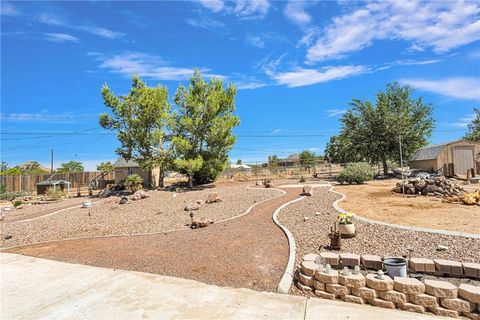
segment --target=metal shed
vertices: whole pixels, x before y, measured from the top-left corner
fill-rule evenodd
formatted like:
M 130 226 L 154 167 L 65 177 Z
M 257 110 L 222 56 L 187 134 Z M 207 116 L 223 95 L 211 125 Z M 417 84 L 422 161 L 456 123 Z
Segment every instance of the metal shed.
M 55 190 L 65 191 L 65 189 L 69 190 L 71 185 L 72 184 L 68 181 L 64 180 L 46 180 L 36 184 L 37 190 L 37 195 L 47 194 L 46 193 L 48 189 L 52 188 Z
M 466 175 L 469 170 L 473 169 L 473 174 L 480 174 L 480 142 L 465 140 L 459 140 L 457 141 L 432 145 L 416 150 L 409 163 L 409 166 L 414 169 L 418 169 L 433 172 L 443 169 L 444 176 Z

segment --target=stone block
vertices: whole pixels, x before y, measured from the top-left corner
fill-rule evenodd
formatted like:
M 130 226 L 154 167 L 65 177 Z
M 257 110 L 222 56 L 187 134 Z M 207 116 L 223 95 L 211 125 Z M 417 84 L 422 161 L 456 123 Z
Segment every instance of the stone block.
M 415 278 L 411 278 L 395 277 L 394 280 L 394 289 L 397 291 L 407 294 L 423 294 L 425 291 L 425 285 L 421 282 Z
M 475 320 L 480 320 L 480 313 L 475 313 L 465 312 L 462 314 L 470 319 Z
M 346 296 L 342 296 L 341 299 L 346 302 L 361 304 L 364 304 L 365 302 L 365 300 L 363 298 L 352 295 L 344 295 Z
M 397 291 L 391 290 L 387 291 L 380 291 L 377 293 L 380 298 L 387 301 L 390 301 L 394 303 L 407 303 L 407 295 L 403 293 Z
M 400 303 L 396 305 L 402 310 L 412 312 L 420 313 L 424 313 L 425 311 L 425 307 L 418 305 L 417 305 L 410 303 L 406 302 L 408 303 Z
M 324 259 L 324 263 L 326 264 L 330 264 L 331 266 L 335 267 L 339 266 L 339 255 L 335 253 L 327 252 L 322 252 L 321 254 L 320 252 L 320 257 Z
M 373 289 L 365 287 L 361 288 L 352 288 L 352 294 L 359 297 L 366 299 L 373 299 L 377 298 L 377 292 Z
M 298 280 L 295 284 L 297 288 L 303 291 L 312 291 L 312 288 L 309 286 L 307 286 L 303 284 L 299 281 Z
M 335 300 L 336 298 L 334 294 L 328 293 L 323 291 L 315 290 L 315 295 L 317 295 L 319 297 L 324 299 Z
M 456 261 L 440 259 L 434 259 L 433 262 L 434 260 L 435 267 L 438 272 L 452 276 L 462 276 L 463 274 L 463 268 L 461 263 Z
M 459 286 L 459 290 L 458 292 L 460 297 L 465 299 L 473 303 L 480 304 L 480 287 L 467 284 L 462 284 Z
M 350 290 L 349 288 L 339 284 L 326 284 L 326 290 L 327 292 L 335 295 L 336 297 L 350 294 Z
M 450 282 L 425 279 L 424 283 L 425 285 L 425 292 L 430 295 L 440 298 L 456 298 L 458 295 L 458 288 Z
M 441 306 L 448 309 L 455 310 L 461 312 L 470 312 L 475 311 L 476 307 L 476 305 L 468 301 L 462 299 L 456 298 L 451 299 L 449 298 L 445 298 L 447 299 L 442 299 L 441 304 Z
M 311 261 L 316 263 L 318 258 L 319 258 L 319 255 L 317 254 L 308 254 L 303 257 L 303 261 Z
M 352 268 L 357 265 L 360 265 L 360 255 L 356 254 L 346 253 L 340 253 L 340 257 L 341 261 L 343 267 L 347 266 L 348 267 L 352 267 Z
M 366 277 L 366 283 L 367 287 L 380 291 L 384 291 L 393 290 L 394 286 L 394 282 L 389 276 L 385 275 L 383 280 L 377 279 L 375 274 L 367 274 Z
M 308 276 L 304 274 L 300 271 L 298 274 L 298 277 L 299 281 L 304 285 L 312 287 L 314 283 L 313 277 L 309 276 Z
M 338 272 L 335 270 L 333 270 L 329 273 L 321 272 L 317 272 L 315 276 L 315 278 L 319 281 L 323 283 L 336 284 L 338 283 L 339 277 Z
M 315 290 L 324 291 L 325 291 L 325 284 L 316 280 L 317 279 L 314 279 L 313 284 Z
M 351 288 L 354 287 L 358 288 L 363 287 L 365 287 L 366 283 L 365 277 L 361 274 L 355 275 L 356 274 L 352 274 L 347 276 L 341 275 L 339 277 L 339 283 L 343 285 Z
M 372 299 L 368 300 L 369 303 L 374 306 L 386 308 L 393 309 L 395 308 L 395 304 L 393 302 L 387 301 L 380 299 L 376 298 L 378 299 Z
M 416 273 L 429 273 L 433 274 L 435 271 L 435 265 L 433 261 L 434 260 L 423 258 L 411 258 L 409 261 L 409 266 L 410 270 Z
M 473 278 L 480 278 L 480 264 L 478 263 L 462 263 L 465 276 Z
M 303 273 L 304 274 L 308 276 L 314 276 L 319 266 L 315 262 L 311 261 L 303 261 L 301 264 L 301 269 Z
M 435 314 L 435 315 L 447 317 L 459 317 L 459 312 L 454 310 L 447 309 L 440 307 L 431 307 L 433 308 L 428 308 L 428 310 Z
M 383 261 L 382 261 L 380 256 L 374 255 L 362 255 L 361 258 L 361 263 L 365 268 L 378 271 L 379 270 L 383 270 Z
M 412 294 L 408 296 L 409 302 L 426 307 L 438 307 L 439 305 L 439 299 L 433 296 L 431 296 L 427 294 Z

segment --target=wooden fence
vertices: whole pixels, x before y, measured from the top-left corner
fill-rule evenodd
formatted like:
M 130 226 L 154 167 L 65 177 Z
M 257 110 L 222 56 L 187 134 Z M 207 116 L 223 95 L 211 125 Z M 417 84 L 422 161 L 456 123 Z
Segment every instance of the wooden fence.
M 36 183 L 47 180 L 50 176 L 52 180 L 63 180 L 71 182 L 70 188 L 79 188 L 88 187 L 90 182 L 97 179 L 100 187 L 104 185 L 103 181 L 114 181 L 114 172 L 112 172 L 105 174 L 101 172 L 92 171 L 94 172 L 70 173 L 59 173 L 52 176 L 52 174 L 32 175 L 0 176 L 0 185 L 5 186 L 6 192 L 13 192 L 36 193 Z

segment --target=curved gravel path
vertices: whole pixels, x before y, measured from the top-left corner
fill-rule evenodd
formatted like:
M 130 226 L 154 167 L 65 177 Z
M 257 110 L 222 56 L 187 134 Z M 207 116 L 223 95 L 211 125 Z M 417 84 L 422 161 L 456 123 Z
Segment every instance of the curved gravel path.
M 286 236 L 272 220 L 272 214 L 280 205 L 299 197 L 300 189 L 285 189 L 286 194 L 259 204 L 248 214 L 236 219 L 217 224 L 201 229 L 148 235 L 115 237 L 60 241 L 19 247 L 5 251 L 55 260 L 106 267 L 147 272 L 197 280 L 202 282 L 224 286 L 248 288 L 263 291 L 275 291 L 287 264 L 289 248 Z

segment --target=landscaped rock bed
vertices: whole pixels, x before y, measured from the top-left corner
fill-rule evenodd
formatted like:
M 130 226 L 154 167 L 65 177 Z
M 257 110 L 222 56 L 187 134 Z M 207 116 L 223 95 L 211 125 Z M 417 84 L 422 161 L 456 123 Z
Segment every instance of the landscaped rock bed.
M 237 216 L 244 213 L 251 206 L 263 200 L 277 196 L 281 194 L 278 190 L 272 189 L 254 190 L 247 188 L 247 184 L 224 184 L 217 187 L 177 193 L 164 191 L 150 191 L 148 198 L 124 204 L 119 204 L 120 198 L 115 196 L 103 200 L 101 204 L 93 205 L 89 208 L 76 208 L 45 217 L 29 221 L 5 222 L 0 223 L 0 247 L 7 247 L 28 244 L 45 241 L 73 238 L 128 234 L 162 232 L 180 229 L 186 229 L 190 227 L 191 219 L 188 212 L 184 211 L 185 206 L 198 201 L 200 209 L 195 212 L 195 218 L 217 221 Z M 223 201 L 217 203 L 205 204 L 208 195 L 216 191 Z
M 361 254 L 372 254 L 382 256 L 400 256 L 409 254 L 409 249 L 413 249 L 411 256 L 435 259 L 447 259 L 465 262 L 480 262 L 480 239 L 474 239 L 398 229 L 379 225 L 369 224 L 356 220 L 355 224 L 358 236 L 348 239 L 342 239 L 342 252 Z M 292 204 L 283 209 L 279 215 L 280 222 L 292 232 L 296 243 L 296 264 L 299 265 L 303 256 L 310 253 L 318 253 L 326 250 L 331 241 L 328 236 L 330 229 L 337 221 L 338 212 L 332 207 L 332 203 L 341 196 L 328 191 L 328 188 L 315 188 L 313 195 L 301 201 Z M 437 251 L 437 245 L 449 247 L 446 251 Z M 302 293 L 292 286 L 291 292 Z

